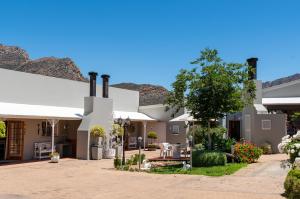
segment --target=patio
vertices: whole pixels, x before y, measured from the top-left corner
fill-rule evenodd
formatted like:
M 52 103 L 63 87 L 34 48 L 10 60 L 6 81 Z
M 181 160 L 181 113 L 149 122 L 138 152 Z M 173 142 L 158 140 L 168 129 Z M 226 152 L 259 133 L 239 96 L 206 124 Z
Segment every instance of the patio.
M 249 165 L 248 167 L 239 171 L 231 176 L 215 177 L 184 175 L 163 175 L 133 172 L 129 172 L 117 171 L 113 169 L 112 160 L 91 161 L 87 161 L 72 159 L 62 159 L 59 164 L 52 164 L 45 161 L 3 166 L 0 167 L 0 199 L 7 198 L 49 199 L 56 198 L 64 199 L 71 198 L 75 199 L 106 198 L 197 198 L 230 198 L 244 198 L 259 199 L 257 198 L 271 199 L 282 198 L 280 194 L 283 193 L 283 182 L 287 171 L 280 168 L 280 161 L 286 159 L 286 155 L 275 155 L 263 156 L 258 163 Z M 148 157 L 157 157 L 159 151 L 151 152 L 145 152 Z M 135 154 L 138 151 L 129 151 L 127 155 Z

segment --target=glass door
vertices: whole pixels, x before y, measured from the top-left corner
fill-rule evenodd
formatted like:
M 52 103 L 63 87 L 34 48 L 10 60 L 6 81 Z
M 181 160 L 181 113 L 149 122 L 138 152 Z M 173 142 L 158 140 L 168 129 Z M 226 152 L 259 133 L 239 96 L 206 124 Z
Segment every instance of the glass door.
M 24 122 L 20 121 L 9 121 L 8 124 L 8 148 L 7 159 L 16 160 L 22 160 L 23 154 L 24 133 Z

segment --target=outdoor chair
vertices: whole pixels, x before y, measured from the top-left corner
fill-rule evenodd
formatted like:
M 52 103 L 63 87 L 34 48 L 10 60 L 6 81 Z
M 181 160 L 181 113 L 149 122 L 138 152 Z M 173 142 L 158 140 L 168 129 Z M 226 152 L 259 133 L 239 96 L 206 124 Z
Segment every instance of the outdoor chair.
M 129 137 L 128 147 L 129 149 L 133 149 L 137 148 L 137 138 L 135 137 Z
M 166 156 L 171 156 L 172 146 L 168 143 L 161 143 L 160 146 L 160 157 L 163 157 L 164 160 Z

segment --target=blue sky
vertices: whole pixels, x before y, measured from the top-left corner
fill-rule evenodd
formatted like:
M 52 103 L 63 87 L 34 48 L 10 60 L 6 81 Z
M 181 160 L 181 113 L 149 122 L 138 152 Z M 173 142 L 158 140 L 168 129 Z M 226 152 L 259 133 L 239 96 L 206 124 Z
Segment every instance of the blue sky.
M 72 58 L 85 74 L 92 70 L 102 73 L 107 73 L 112 76 L 111 83 L 128 82 L 158 84 L 169 88 L 179 70 L 193 67 L 189 63 L 195 59 L 204 47 L 217 48 L 225 61 L 244 62 L 247 58 L 255 56 L 259 58 L 258 69 L 258 78 L 266 81 L 300 72 L 300 1 L 282 0 L 184 0 L 109 0 L 105 1 L 55 0 L 50 1 L 26 0 L 12 0 L 10 1 L 1 1 L 0 43 L 7 45 L 16 45 L 26 49 L 32 59 L 48 56 Z

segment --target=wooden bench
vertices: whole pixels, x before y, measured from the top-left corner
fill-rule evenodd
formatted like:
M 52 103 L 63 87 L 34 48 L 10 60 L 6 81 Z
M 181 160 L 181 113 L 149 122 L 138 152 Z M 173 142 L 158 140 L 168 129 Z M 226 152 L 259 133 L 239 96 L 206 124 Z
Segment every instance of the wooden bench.
M 45 158 L 49 158 L 52 151 L 52 146 L 51 142 L 36 142 L 38 143 L 34 143 L 34 159 L 38 159 L 40 160 Z

